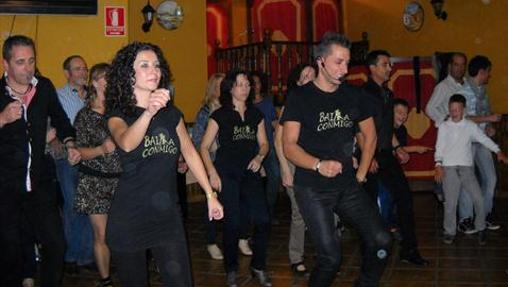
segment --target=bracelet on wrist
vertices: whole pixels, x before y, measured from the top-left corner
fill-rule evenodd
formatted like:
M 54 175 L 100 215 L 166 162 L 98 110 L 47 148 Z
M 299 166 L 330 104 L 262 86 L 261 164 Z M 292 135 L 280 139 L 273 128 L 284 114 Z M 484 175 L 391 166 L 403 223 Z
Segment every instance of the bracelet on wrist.
M 393 151 L 395 151 L 403 146 L 399 145 L 401 144 L 398 145 L 394 147 L 393 146 Z
M 321 159 L 318 159 L 317 163 L 315 164 L 314 169 L 316 172 L 319 172 L 320 165 L 321 163 Z
M 217 193 L 213 191 L 214 192 L 209 192 L 205 193 L 207 199 L 216 198 L 217 198 Z

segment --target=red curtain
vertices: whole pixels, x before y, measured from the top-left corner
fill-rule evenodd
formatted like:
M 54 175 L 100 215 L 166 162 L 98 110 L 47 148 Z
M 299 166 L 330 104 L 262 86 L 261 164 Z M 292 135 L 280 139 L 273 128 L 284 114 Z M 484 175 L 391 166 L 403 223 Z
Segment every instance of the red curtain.
M 387 85 L 394 93 L 395 97 L 405 99 L 409 104 L 409 116 L 406 125 L 409 134 L 408 141 L 408 145 L 418 145 L 434 147 L 437 135 L 437 131 L 431 121 L 425 114 L 423 110 L 430 98 L 434 87 L 436 83 L 434 70 L 431 59 L 420 60 L 420 67 L 421 98 L 420 102 L 421 112 L 416 112 L 417 101 L 415 87 L 414 68 L 412 59 L 405 59 L 401 60 L 397 59 L 394 65 L 391 78 Z M 413 179 L 431 179 L 434 174 L 434 165 L 433 152 L 422 154 L 411 153 L 411 160 L 403 166 L 407 176 Z M 362 85 L 367 79 L 368 72 L 365 66 L 357 66 L 351 67 L 348 77 L 349 82 L 356 85 Z
M 272 39 L 274 40 L 287 41 L 301 41 L 305 40 L 307 25 L 305 19 L 304 0 L 254 0 L 252 7 L 252 24 L 254 32 L 254 42 L 261 42 L 263 39 L 263 32 L 265 29 L 269 29 L 273 32 Z
M 207 3 L 206 13 L 207 21 L 207 46 L 208 76 L 209 76 L 217 71 L 217 63 L 215 57 L 215 51 L 218 42 L 220 48 L 227 48 L 229 40 L 229 32 L 228 17 L 226 12 L 224 8 L 218 4 L 211 3 Z
M 325 32 L 330 31 L 340 32 L 340 28 L 341 14 L 340 6 L 336 0 L 314 0 L 312 4 L 313 13 L 313 41 L 319 41 L 322 37 Z

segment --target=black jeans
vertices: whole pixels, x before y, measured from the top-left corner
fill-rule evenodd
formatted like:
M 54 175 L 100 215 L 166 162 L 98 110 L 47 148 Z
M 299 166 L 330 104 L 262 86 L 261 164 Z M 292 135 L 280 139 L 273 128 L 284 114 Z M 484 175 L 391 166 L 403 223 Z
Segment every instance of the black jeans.
M 373 174 L 369 172 L 367 179 L 368 179 L 365 187 L 371 196 L 373 202 L 377 202 L 378 188 L 377 184 L 379 180 L 388 190 L 397 209 L 398 216 L 402 240 L 401 245 L 401 253 L 407 253 L 417 248 L 417 242 L 414 227 L 413 197 L 407 180 L 400 164 L 391 151 L 376 153 L 376 159 L 379 165 L 378 173 Z
M 310 187 L 294 186 L 297 203 L 308 229 L 317 252 L 317 261 L 309 279 L 309 286 L 318 287 L 331 285 L 341 264 L 341 232 L 335 227 L 334 212 L 338 214 L 342 220 L 350 224 L 359 233 L 362 243 L 362 253 L 363 257 L 360 276 L 355 286 L 377 286 L 385 268 L 391 247 L 391 237 L 384 228 L 381 218 L 376 208 L 366 193 L 355 181 L 348 186 L 332 189 L 321 189 Z
M 2 255 L 0 257 L 0 286 L 21 286 L 23 265 L 22 256 L 21 233 L 21 195 L 15 196 L 6 196 L 7 192 L 13 195 L 21 192 L 18 190 L 8 190 L 4 187 L 0 186 L 1 195 L 0 202 L 0 251 Z
M 268 242 L 270 230 L 270 218 L 266 196 L 259 173 L 254 173 L 250 171 L 230 168 L 223 168 L 216 166 L 222 183 L 222 190 L 219 194 L 219 199 L 223 205 L 224 211 L 223 244 L 225 257 L 224 262 L 226 272 L 237 271 L 238 267 L 238 241 L 245 226 L 240 226 L 247 221 L 241 219 L 247 215 L 241 213 L 247 212 L 248 217 L 254 226 L 254 232 L 252 237 L 253 245 L 253 253 L 251 261 L 251 267 L 261 270 L 266 269 L 266 261 Z
M 1 248 L 4 249 L 1 273 L 6 272 L 6 274 L 0 274 L 1 278 L 0 280 L 1 286 L 21 286 L 23 268 L 34 262 L 23 262 L 22 249 L 22 243 L 26 244 L 35 240 L 41 243 L 42 247 L 42 262 L 40 272 L 40 278 L 41 286 L 60 286 L 62 278 L 65 247 L 65 243 L 61 219 L 56 200 L 57 193 L 53 182 L 40 182 L 38 188 L 28 193 L 23 193 L 16 202 L 12 202 L 6 206 L 0 206 L 0 215 L 1 229 L 0 227 Z M 26 258 L 30 261 L 34 258 Z M 22 192 L 18 190 L 14 192 Z
M 188 250 L 184 235 L 183 238 L 172 240 L 170 244 L 149 248 L 159 269 L 162 279 L 162 286 L 167 287 L 189 287 L 193 286 Z M 112 257 L 117 269 L 118 276 L 123 287 L 143 287 L 148 286 L 147 259 L 146 250 L 141 250 L 130 252 L 121 252 L 112 250 Z

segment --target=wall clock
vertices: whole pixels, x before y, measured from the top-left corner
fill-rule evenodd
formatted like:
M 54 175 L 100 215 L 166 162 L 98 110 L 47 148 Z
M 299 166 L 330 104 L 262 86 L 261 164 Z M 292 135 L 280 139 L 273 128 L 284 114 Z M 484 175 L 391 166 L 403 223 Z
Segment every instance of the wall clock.
M 420 30 L 423 25 L 424 19 L 424 11 L 421 5 L 417 2 L 411 2 L 406 5 L 406 6 L 403 13 L 402 21 L 404 26 L 408 31 L 415 32 L 419 30 Z

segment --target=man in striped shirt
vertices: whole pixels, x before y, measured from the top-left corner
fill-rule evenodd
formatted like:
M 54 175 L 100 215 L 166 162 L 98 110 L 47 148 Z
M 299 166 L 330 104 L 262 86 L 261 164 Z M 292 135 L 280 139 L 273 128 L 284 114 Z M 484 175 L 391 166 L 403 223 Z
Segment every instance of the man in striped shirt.
M 67 250 L 65 256 L 65 261 L 68 266 L 68 272 L 75 273 L 79 270 L 77 267 L 87 265 L 93 263 L 93 244 L 91 227 L 88 219 L 86 215 L 76 213 L 73 208 L 78 176 L 78 168 L 69 164 L 65 159 L 56 158 L 55 161 L 58 179 L 63 196 L 63 215 L 64 229 L 67 246 Z M 57 90 L 58 98 L 70 121 L 73 125 L 77 113 L 85 106 L 86 88 L 88 73 L 88 69 L 85 61 L 80 55 L 71 55 L 63 63 L 64 74 L 68 81 L 66 85 Z

